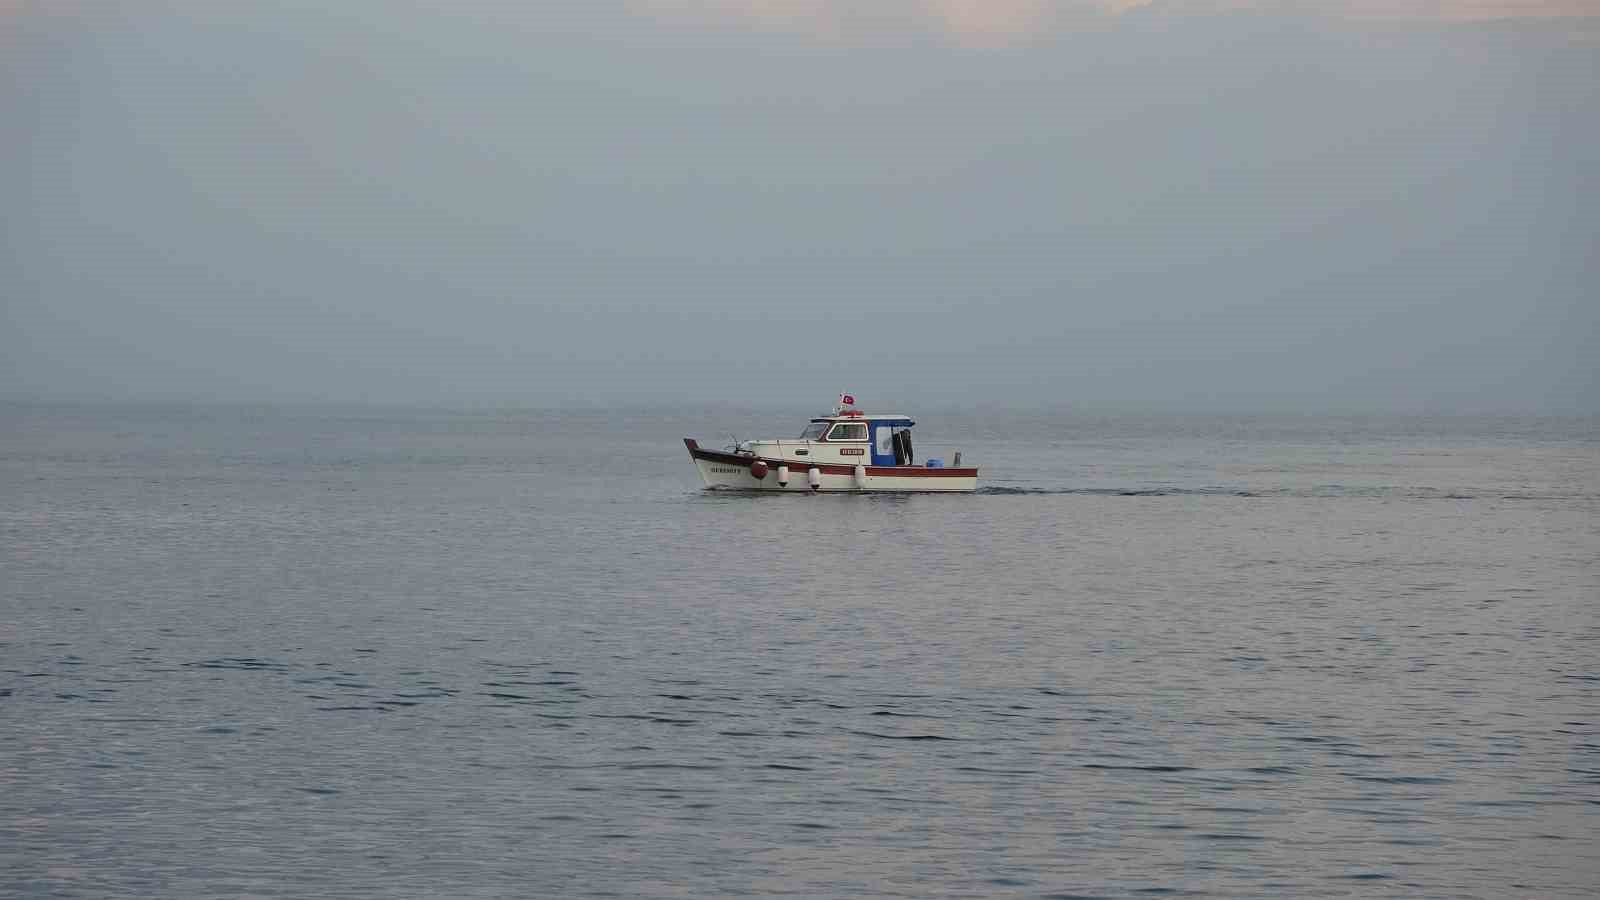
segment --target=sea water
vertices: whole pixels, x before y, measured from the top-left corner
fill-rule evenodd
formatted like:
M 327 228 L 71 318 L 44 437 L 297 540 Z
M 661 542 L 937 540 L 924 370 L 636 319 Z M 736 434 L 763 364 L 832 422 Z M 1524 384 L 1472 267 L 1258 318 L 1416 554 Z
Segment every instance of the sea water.
M 0 895 L 32 897 L 845 896 L 1592 897 L 1600 872 L 1600 424 L 1593 419 L 1240 417 L 931 411 L 917 432 L 917 453 L 982 466 L 978 495 L 749 495 L 704 492 L 681 443 L 796 434 L 807 410 L 448 411 L 11 405 L 0 409 Z

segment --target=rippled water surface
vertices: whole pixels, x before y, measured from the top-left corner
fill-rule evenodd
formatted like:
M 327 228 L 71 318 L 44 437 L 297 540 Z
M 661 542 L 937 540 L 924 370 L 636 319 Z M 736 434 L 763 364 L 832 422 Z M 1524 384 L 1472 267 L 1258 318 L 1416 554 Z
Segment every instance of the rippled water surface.
M 975 496 L 753 496 L 702 492 L 679 439 L 794 433 L 805 412 L 489 413 L 0 407 L 0 896 L 849 896 L 1582 897 L 1600 880 L 1600 438 L 1594 420 L 1226 418 L 924 413 L 917 450 L 981 464 L 985 491 Z

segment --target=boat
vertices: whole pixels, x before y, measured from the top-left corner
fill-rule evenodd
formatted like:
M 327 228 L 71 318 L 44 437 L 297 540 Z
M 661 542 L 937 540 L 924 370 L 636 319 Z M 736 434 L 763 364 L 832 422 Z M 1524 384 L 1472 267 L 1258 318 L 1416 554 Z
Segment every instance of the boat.
M 872 414 L 856 409 L 854 396 L 845 393 L 831 414 L 813 417 L 798 438 L 736 441 L 722 450 L 710 450 L 691 437 L 683 440 L 707 489 L 750 491 L 825 492 L 975 492 L 977 485 L 978 468 L 961 466 L 961 454 L 957 452 L 950 467 L 937 457 L 916 464 L 910 432 L 916 423 L 905 415 Z

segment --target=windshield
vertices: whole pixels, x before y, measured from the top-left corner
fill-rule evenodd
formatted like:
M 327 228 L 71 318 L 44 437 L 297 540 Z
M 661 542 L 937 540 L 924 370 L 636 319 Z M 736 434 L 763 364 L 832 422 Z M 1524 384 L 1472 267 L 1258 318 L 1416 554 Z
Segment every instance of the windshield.
M 802 440 L 814 440 L 820 438 L 827 428 L 827 422 L 814 422 L 809 424 L 799 437 Z

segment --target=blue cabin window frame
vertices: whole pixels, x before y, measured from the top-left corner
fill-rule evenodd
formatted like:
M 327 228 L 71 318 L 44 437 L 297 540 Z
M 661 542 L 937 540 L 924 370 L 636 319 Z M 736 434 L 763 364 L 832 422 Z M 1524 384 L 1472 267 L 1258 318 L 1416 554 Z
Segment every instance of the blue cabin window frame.
M 896 432 L 910 429 L 915 423 L 908 418 L 869 420 L 869 436 L 872 447 L 872 466 L 896 466 L 892 435 Z M 884 437 L 882 432 L 887 432 L 888 436 Z

